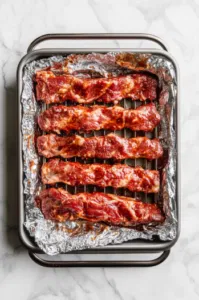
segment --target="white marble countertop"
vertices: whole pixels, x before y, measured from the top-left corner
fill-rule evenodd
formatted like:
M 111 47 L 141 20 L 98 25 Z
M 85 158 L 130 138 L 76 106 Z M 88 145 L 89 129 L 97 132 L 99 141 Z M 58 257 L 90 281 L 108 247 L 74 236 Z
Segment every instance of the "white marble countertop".
M 123 299 L 128 300 L 151 299 L 155 300 L 180 299 L 199 299 L 199 199 L 199 189 L 198 180 L 199 169 L 197 161 L 199 148 L 199 106 L 198 102 L 199 92 L 198 82 L 199 78 L 199 0 L 166 0 L 162 1 L 138 0 L 103 1 L 97 0 L 66 0 L 48 1 L 0 0 L 0 91 L 1 95 L 0 108 L 0 163 L 1 181 L 0 194 L 0 296 L 2 300 L 26 300 L 85 299 L 89 300 L 102 299 Z M 172 250 L 168 259 L 161 265 L 151 268 L 130 268 L 122 269 L 116 268 L 72 269 L 53 269 L 43 268 L 32 262 L 19 240 L 17 232 L 17 144 L 16 140 L 17 126 L 16 112 L 17 108 L 16 91 L 16 69 L 19 61 L 25 53 L 30 42 L 35 38 L 43 34 L 58 32 L 66 33 L 89 32 L 142 32 L 155 34 L 165 40 L 169 46 L 170 51 L 179 63 L 181 74 L 181 117 L 180 124 L 182 135 L 181 139 L 182 183 L 182 216 L 181 235 L 178 242 Z

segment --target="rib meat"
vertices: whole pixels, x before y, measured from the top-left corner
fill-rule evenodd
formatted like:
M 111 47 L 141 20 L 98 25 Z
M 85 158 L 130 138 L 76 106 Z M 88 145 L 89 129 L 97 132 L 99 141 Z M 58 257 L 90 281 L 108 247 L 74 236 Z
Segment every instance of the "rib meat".
M 81 193 L 74 195 L 69 194 L 68 192 L 60 188 L 59 189 L 52 188 L 44 190 L 36 197 L 36 205 L 40 208 L 46 219 L 62 222 L 69 220 L 75 220 L 80 219 L 87 220 L 91 222 L 104 222 L 111 225 L 130 226 L 141 224 L 161 223 L 165 219 L 161 211 L 156 204 L 144 203 L 138 200 L 131 198 L 96 192 L 91 194 L 87 193 Z
M 47 158 L 51 158 L 56 156 L 60 156 L 64 158 L 78 157 L 91 158 L 97 158 L 106 159 L 113 158 L 117 160 L 125 159 L 130 158 L 139 158 L 156 159 L 163 155 L 163 150 L 161 145 L 158 139 L 154 139 L 152 140 L 146 137 L 138 137 L 129 139 L 120 137 L 114 134 L 110 134 L 106 136 L 100 136 L 85 138 L 78 135 L 67 137 L 61 137 L 54 134 L 49 134 L 47 135 L 43 135 L 37 138 L 37 147 L 39 155 L 41 155 Z
M 91 103 L 95 101 L 107 103 L 117 102 L 125 98 L 130 98 L 133 100 L 139 100 L 144 101 L 148 99 L 153 101 L 157 96 L 157 80 L 153 77 L 147 74 L 137 74 L 108 78 L 88 78 L 79 78 L 72 75 L 57 75 L 50 71 L 38 71 L 36 74 L 36 80 L 37 84 L 36 89 L 36 94 L 37 100 L 41 100 L 48 104 L 53 103 L 61 103 L 66 100 L 70 100 L 77 103 Z
M 75 162 L 66 162 L 59 159 L 52 159 L 42 165 L 42 182 L 45 184 L 54 184 L 60 182 L 70 185 L 74 186 L 81 185 L 95 185 L 99 186 L 104 187 L 110 186 L 116 188 L 126 188 L 131 191 L 151 193 L 157 193 L 159 190 L 160 181 L 159 176 L 159 172 L 154 170 L 145 170 L 141 167 L 133 168 L 129 166 L 122 164 L 109 165 L 107 164 L 82 164 Z
M 141 106 L 134 110 L 126 109 L 119 106 L 108 107 L 104 106 L 97 106 L 95 105 L 90 107 L 78 106 L 53 106 L 40 114 L 38 118 L 38 123 L 41 129 L 47 132 L 52 131 L 60 134 L 60 131 L 64 131 L 68 132 L 72 130 L 78 130 L 86 132 L 94 130 L 106 129 L 111 130 L 119 130 L 124 128 L 128 128 L 132 130 L 139 131 L 139 130 L 146 131 L 151 131 L 159 124 L 160 120 L 160 116 L 154 104 L 153 103 Z

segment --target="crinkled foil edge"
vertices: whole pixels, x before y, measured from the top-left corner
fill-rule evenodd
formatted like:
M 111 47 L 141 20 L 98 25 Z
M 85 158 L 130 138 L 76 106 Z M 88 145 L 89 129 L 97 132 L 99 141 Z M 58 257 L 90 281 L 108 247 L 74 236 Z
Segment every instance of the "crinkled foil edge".
M 66 253 L 73 250 L 80 250 L 88 248 L 103 246 L 111 243 L 115 244 L 139 238 L 147 240 L 152 240 L 156 235 L 163 241 L 167 241 L 175 239 L 177 232 L 176 191 L 176 128 L 177 80 L 175 67 L 171 61 L 162 55 L 134 54 L 122 54 L 114 53 L 100 54 L 92 53 L 87 55 L 77 55 L 74 60 L 75 55 L 71 55 L 67 57 L 68 62 L 67 69 L 68 73 L 79 75 L 83 71 L 94 71 L 98 74 L 105 76 L 123 74 L 143 69 L 158 75 L 162 90 L 159 101 L 159 111 L 161 115 L 161 130 L 159 134 L 163 147 L 167 149 L 168 153 L 168 161 L 162 170 L 162 203 L 166 218 L 164 224 L 155 227 L 145 226 L 142 231 L 130 228 L 124 228 L 99 224 L 93 224 L 88 231 L 89 223 L 81 221 L 73 222 L 57 223 L 47 220 L 45 220 L 41 212 L 35 205 L 34 200 L 35 196 L 42 187 L 39 177 L 40 169 L 40 160 L 35 147 L 35 139 L 37 127 L 36 121 L 38 113 L 40 112 L 40 107 L 35 98 L 34 91 L 33 77 L 36 71 L 53 65 L 56 62 L 63 62 L 63 56 L 57 56 L 36 60 L 26 65 L 23 71 L 23 86 L 21 98 L 22 114 L 22 120 L 21 125 L 23 140 L 23 160 L 24 182 L 25 220 L 24 224 L 30 234 L 34 239 L 39 248 L 49 255 L 55 255 L 61 253 Z

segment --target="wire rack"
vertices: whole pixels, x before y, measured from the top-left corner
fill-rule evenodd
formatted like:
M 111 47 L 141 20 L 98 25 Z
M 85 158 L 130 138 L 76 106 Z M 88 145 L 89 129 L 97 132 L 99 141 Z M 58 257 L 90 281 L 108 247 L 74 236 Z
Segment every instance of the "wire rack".
M 86 185 L 80 186 L 71 186 L 66 184 L 58 183 L 54 186 L 63 188 L 72 194 L 75 194 L 81 192 L 100 192 L 109 193 L 117 195 L 126 196 L 134 198 L 138 198 L 144 202 L 148 202 L 152 203 L 157 201 L 159 197 L 159 194 L 150 194 L 139 192 L 132 192 L 127 189 L 123 188 L 116 189 L 112 187 L 107 187 L 103 188 L 98 186 L 90 186 Z M 140 158 L 136 159 L 127 159 L 119 161 L 114 161 L 111 159 L 105 159 L 91 158 L 87 159 L 83 158 L 76 157 L 67 159 L 59 158 L 65 161 L 78 162 L 84 164 L 91 164 L 95 163 L 108 164 L 114 165 L 112 164 L 119 163 L 126 164 L 133 167 L 141 166 L 145 169 L 157 170 L 158 163 L 157 159 L 151 161 L 149 160 Z M 146 136 L 152 139 L 158 137 L 158 125 L 152 132 L 134 131 L 124 128 L 125 129 L 115 131 L 107 130 L 92 131 L 87 133 L 77 132 L 79 131 L 73 131 L 67 134 L 63 132 L 60 134 L 63 136 L 78 134 L 84 137 L 100 136 L 104 136 L 110 133 L 113 133 L 122 137 L 126 138 L 130 138 L 140 136 Z M 129 99 L 124 99 L 117 104 L 126 109 L 135 109 L 141 105 L 147 104 L 149 101 L 133 101 Z M 46 104 L 42 104 L 42 112 L 54 105 L 60 105 L 58 104 L 52 104 L 48 105 Z M 70 101 L 65 101 L 62 105 L 68 106 L 72 106 L 77 105 Z M 103 103 L 98 103 L 94 102 L 94 103 L 83 105 L 86 106 L 91 106 L 96 104 L 101 105 L 106 105 Z M 41 164 L 42 164 L 49 160 L 43 157 L 41 159 Z M 42 188 L 44 189 L 50 187 L 50 185 L 43 185 Z M 41 132 L 41 134 L 46 134 L 46 132 Z M 114 105 L 108 104 L 109 107 Z

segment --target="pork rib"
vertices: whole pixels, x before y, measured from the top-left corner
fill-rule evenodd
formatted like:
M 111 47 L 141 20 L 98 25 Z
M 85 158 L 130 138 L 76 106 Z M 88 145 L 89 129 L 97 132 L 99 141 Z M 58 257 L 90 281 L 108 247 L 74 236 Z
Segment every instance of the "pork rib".
M 141 106 L 134 110 L 126 109 L 119 106 L 108 107 L 104 106 L 97 106 L 95 105 L 90 107 L 76 106 L 65 106 L 61 105 L 57 106 L 53 106 L 40 114 L 38 118 L 38 124 L 42 130 L 48 132 L 52 131 L 60 134 L 60 131 L 64 131 L 68 132 L 72 130 L 77 130 L 81 131 L 86 132 L 94 130 L 106 129 L 111 130 L 119 130 L 124 128 L 128 128 L 132 130 L 139 131 L 151 131 L 159 124 L 160 120 L 160 116 L 154 104 L 153 103 Z
M 96 192 L 97 193 L 81 193 L 74 195 L 69 194 L 68 192 L 60 188 L 59 189 L 52 188 L 44 190 L 36 197 L 36 205 L 40 208 L 46 219 L 62 222 L 69 220 L 83 219 L 92 222 L 104 222 L 111 225 L 130 226 L 141 224 L 155 224 L 163 222 L 165 219 L 161 211 L 156 204 L 144 203 L 138 200 L 131 198 Z
M 47 158 L 51 158 L 56 156 L 60 156 L 64 158 L 78 157 L 89 158 L 94 158 L 107 159 L 112 158 L 118 160 L 130 158 L 139 158 L 156 159 L 163 155 L 163 150 L 161 145 L 158 139 L 154 139 L 152 140 L 146 137 L 138 137 L 129 139 L 120 137 L 114 134 L 110 134 L 106 136 L 100 136 L 85 138 L 78 135 L 67 137 L 61 137 L 54 134 L 48 134 L 37 137 L 37 147 L 39 155 L 41 155 Z
M 159 190 L 160 181 L 159 176 L 159 172 L 154 170 L 145 170 L 141 167 L 133 168 L 124 164 L 117 164 L 113 165 L 103 164 L 82 164 L 75 162 L 66 162 L 59 159 L 51 159 L 51 160 L 43 164 L 41 173 L 42 177 L 42 182 L 45 184 L 54 184 L 60 182 L 70 185 L 74 186 L 81 185 L 96 185 L 101 187 L 105 187 L 110 186 L 116 188 L 126 188 L 131 191 L 151 193 L 157 193 Z
M 133 100 L 139 100 L 144 101 L 148 99 L 153 101 L 157 96 L 157 80 L 152 76 L 144 74 L 137 74 L 108 78 L 99 78 L 95 79 L 79 78 L 72 75 L 56 75 L 51 71 L 38 71 L 36 74 L 36 80 L 37 84 L 36 89 L 36 94 L 37 100 L 43 100 L 46 104 L 55 103 L 61 103 L 66 100 L 70 100 L 77 103 L 91 103 L 95 101 L 107 103 L 117 102 L 125 98 L 130 98 Z

